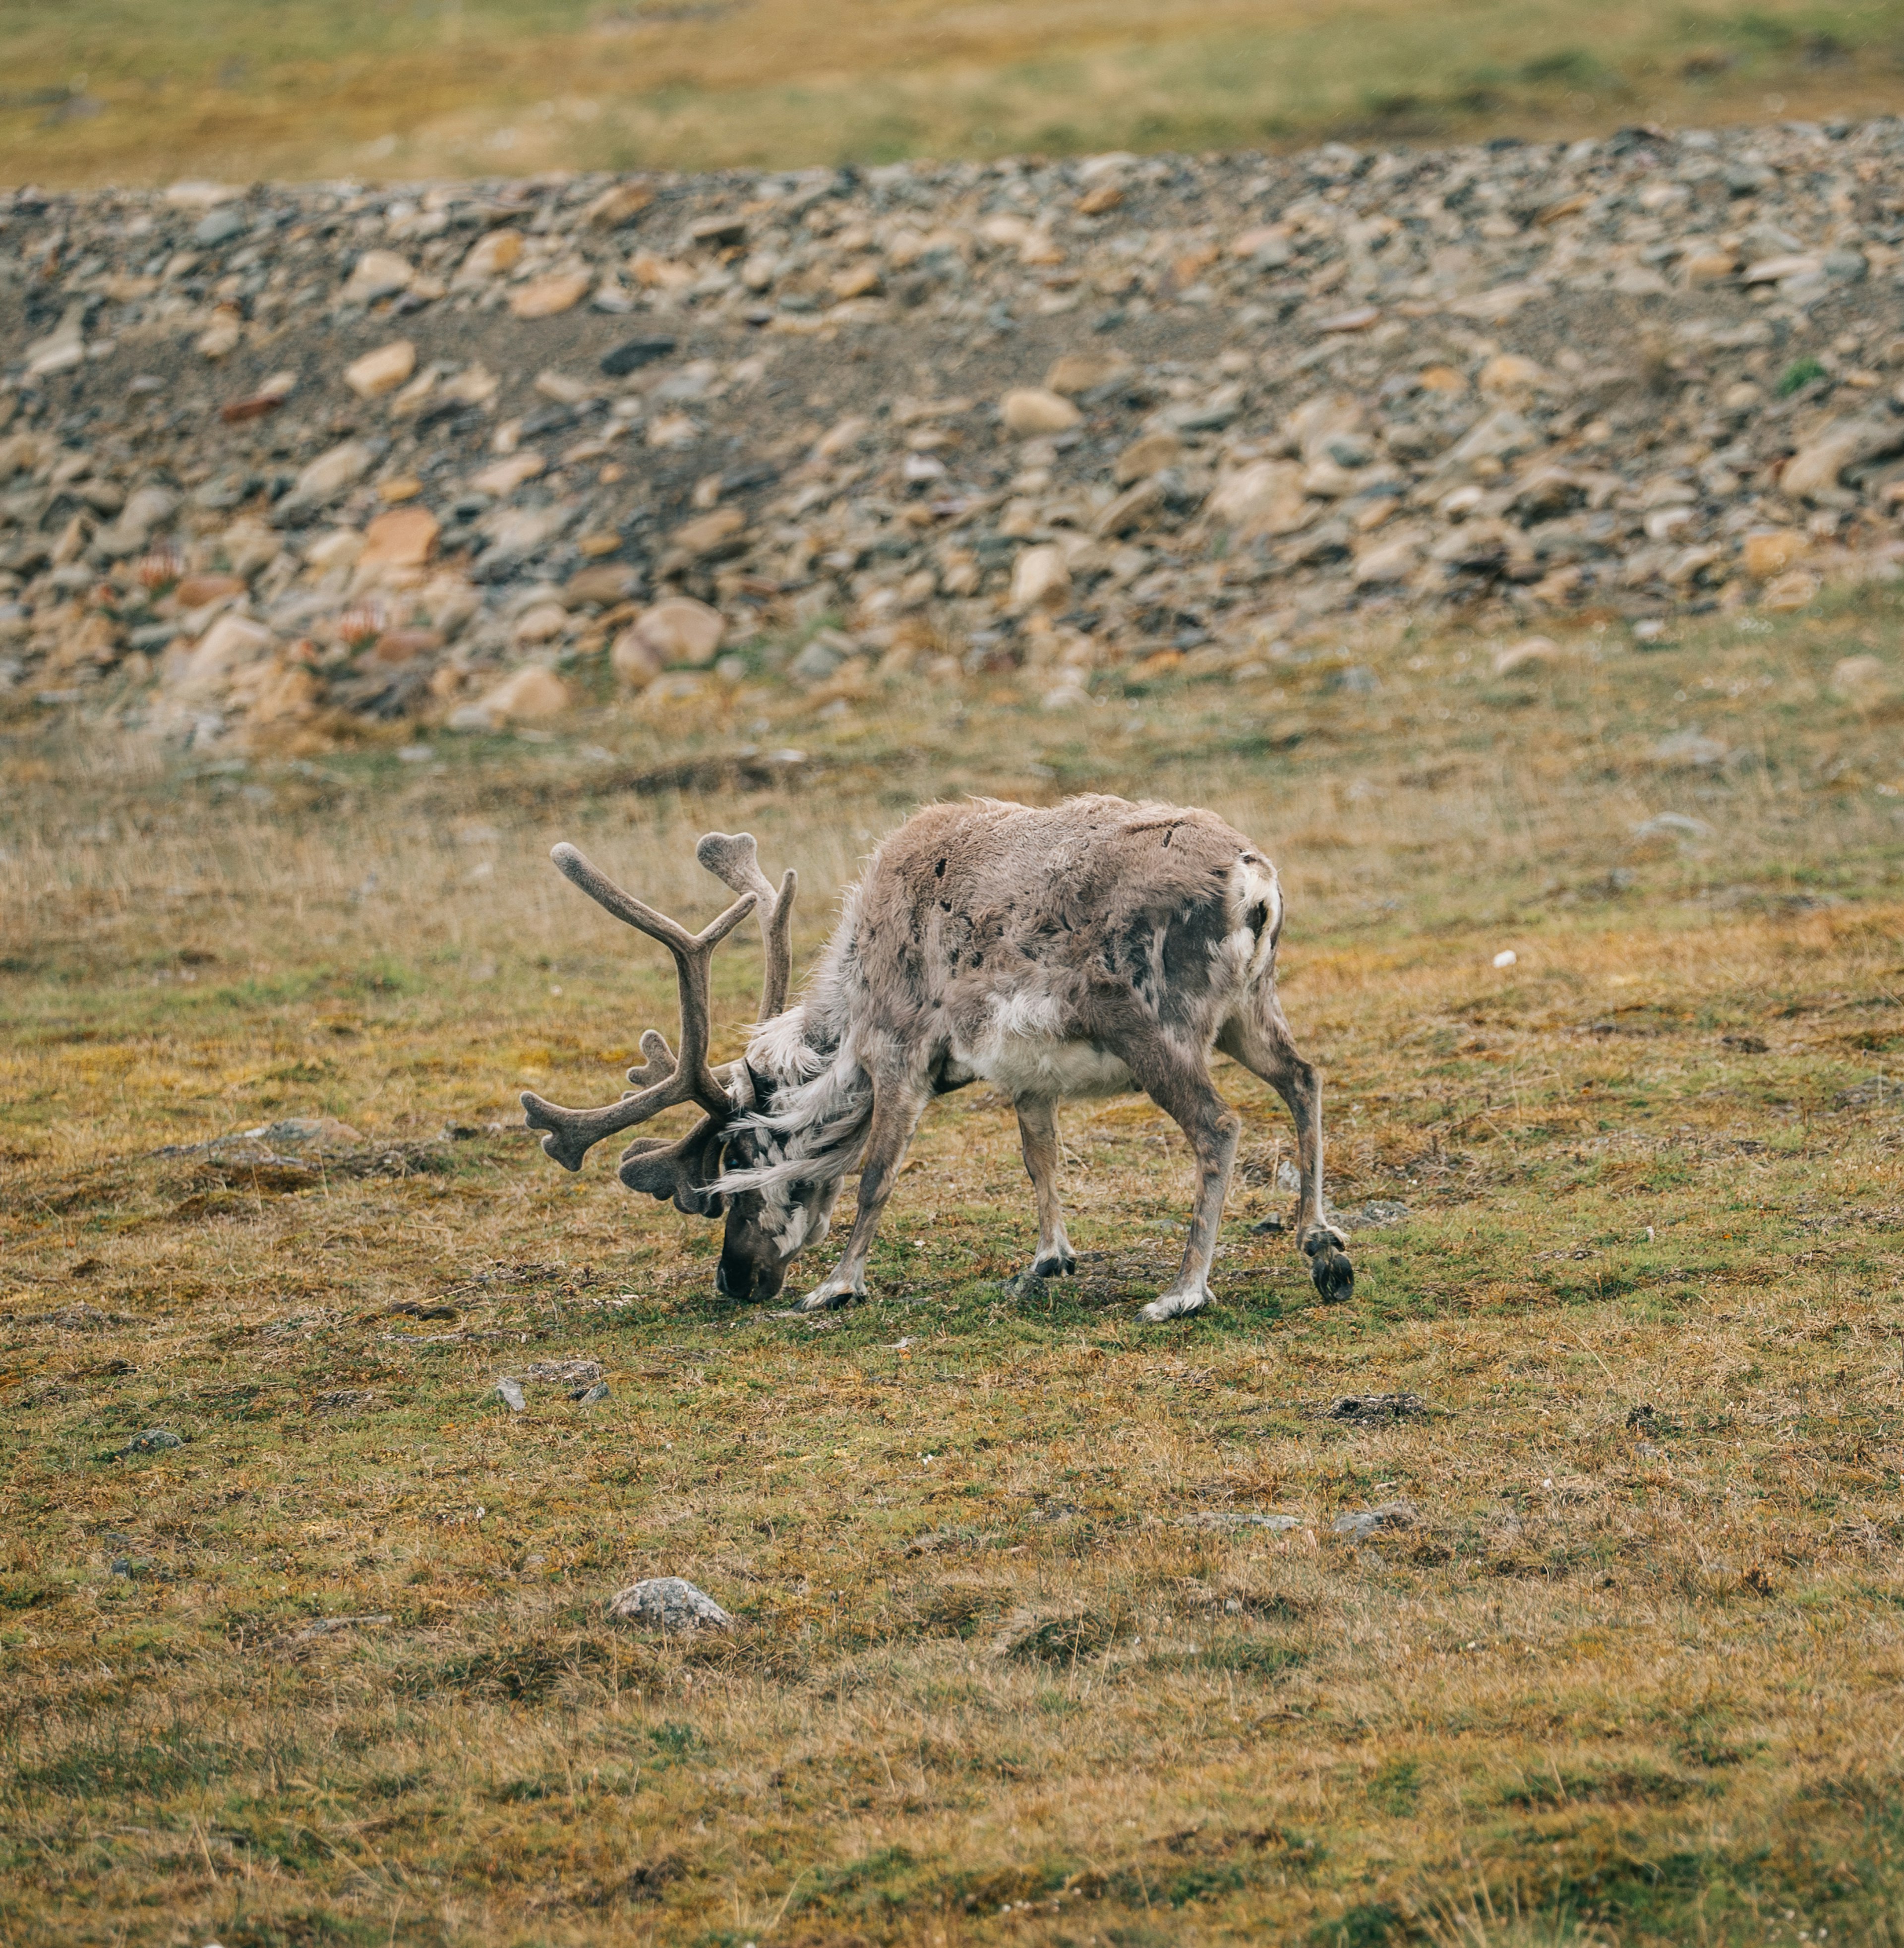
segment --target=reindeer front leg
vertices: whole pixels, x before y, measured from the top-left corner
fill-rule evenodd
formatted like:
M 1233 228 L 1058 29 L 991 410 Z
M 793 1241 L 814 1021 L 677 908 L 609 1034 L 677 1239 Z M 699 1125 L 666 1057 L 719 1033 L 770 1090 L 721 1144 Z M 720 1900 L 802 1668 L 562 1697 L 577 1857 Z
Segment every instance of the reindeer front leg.
M 1016 1102 L 1023 1159 L 1033 1186 L 1038 1221 L 1038 1242 L 1030 1275 L 1035 1279 L 1069 1274 L 1075 1270 L 1077 1260 L 1065 1233 L 1059 1196 L 1060 1150 L 1054 1103 L 1043 1098 L 1025 1098 Z
M 837 1308 L 864 1295 L 865 1267 L 882 1211 L 895 1186 L 911 1139 L 931 1093 L 907 1078 L 873 1071 L 874 1103 L 868 1137 L 861 1167 L 855 1221 L 844 1252 L 831 1276 L 799 1301 L 796 1310 L 805 1312 Z

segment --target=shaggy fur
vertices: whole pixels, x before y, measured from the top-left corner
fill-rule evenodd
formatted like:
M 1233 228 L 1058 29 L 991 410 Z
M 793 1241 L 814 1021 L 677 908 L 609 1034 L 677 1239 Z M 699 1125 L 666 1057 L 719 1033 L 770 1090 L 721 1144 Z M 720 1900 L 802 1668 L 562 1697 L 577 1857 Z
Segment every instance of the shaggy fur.
M 1018 1106 L 1041 1218 L 1037 1268 L 1068 1270 L 1072 1259 L 1056 1207 L 1054 1105 L 1062 1100 L 1143 1088 L 1184 1128 L 1200 1165 L 1196 1210 L 1180 1278 L 1146 1311 L 1153 1318 L 1200 1310 L 1239 1122 L 1209 1082 L 1208 1058 L 1219 1047 L 1278 1088 L 1296 1116 L 1304 1171 L 1298 1235 L 1326 1297 L 1347 1296 L 1352 1276 L 1340 1236 L 1323 1221 L 1319 1078 L 1292 1047 L 1274 991 L 1273 963 L 1284 907 L 1273 865 L 1245 839 L 1208 811 L 1089 796 L 1044 809 L 988 800 L 922 811 L 881 846 L 848 901 L 827 952 L 799 1003 L 757 1028 L 746 1057 L 761 1106 L 733 1125 L 721 1191 L 733 1213 L 766 1235 L 782 1262 L 823 1233 L 840 1180 L 864 1159 L 857 1222 L 839 1267 L 803 1304 L 834 1305 L 861 1291 L 873 1232 L 921 1109 L 932 1096 L 982 1078 L 1009 1094 Z

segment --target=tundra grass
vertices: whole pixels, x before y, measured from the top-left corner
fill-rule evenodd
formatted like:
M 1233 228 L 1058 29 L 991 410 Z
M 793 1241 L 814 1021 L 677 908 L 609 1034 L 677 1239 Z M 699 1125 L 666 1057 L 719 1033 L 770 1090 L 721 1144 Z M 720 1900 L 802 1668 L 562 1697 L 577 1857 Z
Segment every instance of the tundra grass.
M 1459 1942 L 1884 1941 L 1904 1931 L 1904 1507 L 1903 840 L 1895 720 L 1831 688 L 1840 657 L 1895 653 L 1896 603 L 1879 597 L 1769 628 L 1714 617 L 1642 653 L 1610 628 L 1578 662 L 1497 680 L 1474 637 L 1375 642 L 1238 687 L 1163 682 L 1060 715 L 1016 694 L 864 693 L 831 713 L 764 685 L 658 725 L 608 703 L 551 737 L 181 758 L 17 717 L 0 723 L 0 1935 L 20 1943 Z M 746 828 L 801 873 L 805 960 L 860 855 L 921 797 L 975 789 L 1044 799 L 1090 786 L 1207 802 L 1278 858 L 1290 892 L 1285 997 L 1300 1043 L 1326 1065 L 1335 1206 L 1405 1205 L 1403 1222 L 1354 1230 L 1355 1301 L 1325 1310 L 1276 1233 L 1287 1120 L 1242 1071 L 1217 1071 L 1248 1126 L 1208 1315 L 1155 1328 L 1132 1316 L 1174 1264 L 1190 1186 L 1180 1140 L 1141 1100 L 1078 1106 L 1062 1118 L 1076 1280 L 1024 1283 L 1034 1230 L 1008 1106 L 979 1091 L 934 1106 L 886 1218 L 865 1304 L 815 1322 L 718 1301 L 712 1229 L 619 1192 L 603 1162 L 566 1177 L 515 1126 L 514 1092 L 606 1100 L 643 1027 L 672 1017 L 659 957 L 553 874 L 547 845 L 573 838 L 633 889 L 697 922 L 725 897 L 691 863 L 699 830 Z M 609 1621 L 615 1590 L 653 1574 L 688 1576 L 733 1613 L 731 1633 L 665 1639 Z M 328 1114 L 361 1134 L 315 1165 L 204 1144 L 278 1118 Z M 718 965 L 722 1050 L 736 1047 L 758 970 L 740 938 Z M 586 1404 L 535 1365 L 599 1362 L 609 1396 Z M 1673 771 L 1659 740 L 1696 725 L 1726 759 Z M 740 745 L 803 751 L 777 786 L 734 758 Z
M 59 184 L 168 181 L 180 175 L 415 178 L 447 172 L 523 173 L 557 167 L 783 167 L 1044 151 L 1282 147 L 1330 138 L 1394 141 L 1602 133 L 1648 119 L 1685 124 L 1893 112 L 1900 98 L 1904 0 L 1847 6 L 1792 0 L 1664 8 L 1612 0 L 1583 9 L 1557 0 L 1459 0 L 1428 8 L 1398 0 L 1029 1 L 972 8 L 925 0 L 693 0 L 690 4 L 584 5 L 584 0 L 281 0 L 263 8 L 240 0 L 0 0 L 9 73 L 0 103 L 0 180 Z

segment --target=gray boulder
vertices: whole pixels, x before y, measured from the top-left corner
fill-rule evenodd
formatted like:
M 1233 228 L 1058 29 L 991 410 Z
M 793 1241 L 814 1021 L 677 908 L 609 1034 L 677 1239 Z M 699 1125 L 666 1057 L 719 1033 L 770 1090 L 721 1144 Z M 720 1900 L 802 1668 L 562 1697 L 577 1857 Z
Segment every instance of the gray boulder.
M 609 1615 L 619 1620 L 668 1630 L 732 1627 L 733 1618 L 709 1596 L 684 1578 L 662 1577 L 642 1580 L 618 1593 L 609 1602 Z

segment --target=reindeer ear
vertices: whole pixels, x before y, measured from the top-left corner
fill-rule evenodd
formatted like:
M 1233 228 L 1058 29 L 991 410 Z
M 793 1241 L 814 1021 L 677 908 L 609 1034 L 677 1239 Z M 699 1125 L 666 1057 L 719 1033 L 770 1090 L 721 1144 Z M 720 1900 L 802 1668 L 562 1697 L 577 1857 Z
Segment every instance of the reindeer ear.
M 625 1149 L 617 1175 L 625 1187 L 651 1195 L 659 1201 L 671 1201 L 684 1214 L 715 1219 L 722 1214 L 718 1187 L 721 1122 L 709 1116 L 686 1136 L 671 1143 L 657 1138 L 636 1139 Z

